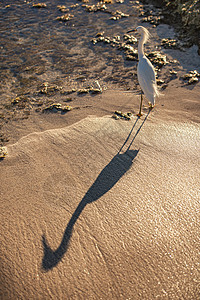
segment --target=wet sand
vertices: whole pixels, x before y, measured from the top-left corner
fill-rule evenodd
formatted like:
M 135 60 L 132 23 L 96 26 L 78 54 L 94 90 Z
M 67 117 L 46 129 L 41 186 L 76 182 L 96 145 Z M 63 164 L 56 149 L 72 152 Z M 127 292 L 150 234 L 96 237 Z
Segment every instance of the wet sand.
M 192 89 L 169 87 L 154 109 L 149 113 L 147 108 L 143 108 L 144 115 L 140 120 L 134 115 L 130 121 L 112 119 L 112 108 L 137 111 L 140 96 L 112 91 L 99 95 L 99 103 L 95 109 L 89 107 L 85 117 L 80 110 L 71 111 L 64 119 L 69 121 L 65 126 L 62 117 L 56 114 L 57 126 L 52 122 L 49 127 L 51 114 L 40 117 L 36 116 L 23 121 L 16 130 L 18 137 L 16 141 L 7 145 L 8 155 L 0 164 L 1 200 L 1 267 L 1 299 L 167 299 L 198 299 L 200 295 L 199 268 L 199 175 L 200 149 L 199 130 L 199 85 Z M 100 110 L 103 102 L 106 113 Z

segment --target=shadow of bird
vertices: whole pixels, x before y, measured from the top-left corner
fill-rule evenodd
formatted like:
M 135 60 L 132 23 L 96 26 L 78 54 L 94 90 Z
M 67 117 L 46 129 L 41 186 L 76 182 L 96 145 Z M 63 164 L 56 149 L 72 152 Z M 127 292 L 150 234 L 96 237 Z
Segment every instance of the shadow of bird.
M 138 117 L 135 122 L 128 136 L 119 151 L 104 168 L 100 173 L 94 182 L 88 190 L 78 205 L 71 217 L 64 232 L 62 240 L 58 248 L 54 251 L 52 250 L 47 241 L 45 235 L 42 236 L 42 239 L 44 254 L 42 261 L 42 266 L 43 270 L 47 271 L 51 269 L 57 265 L 63 257 L 67 250 L 68 249 L 74 226 L 87 204 L 91 203 L 98 200 L 112 188 L 124 175 L 131 167 L 139 151 L 140 150 L 130 150 L 130 148 L 145 122 L 150 112 L 150 110 L 138 129 L 131 141 L 126 151 L 122 153 L 120 153 L 127 144 L 133 130 L 138 121 Z

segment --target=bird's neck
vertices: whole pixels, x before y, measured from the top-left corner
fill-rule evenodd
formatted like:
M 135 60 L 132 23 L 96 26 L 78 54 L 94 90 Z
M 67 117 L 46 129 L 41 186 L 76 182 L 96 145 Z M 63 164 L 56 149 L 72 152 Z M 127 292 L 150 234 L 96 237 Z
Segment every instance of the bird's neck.
M 144 52 L 144 47 L 145 37 L 143 33 L 139 41 L 138 47 L 138 51 L 139 61 L 140 59 L 141 58 L 145 55 Z

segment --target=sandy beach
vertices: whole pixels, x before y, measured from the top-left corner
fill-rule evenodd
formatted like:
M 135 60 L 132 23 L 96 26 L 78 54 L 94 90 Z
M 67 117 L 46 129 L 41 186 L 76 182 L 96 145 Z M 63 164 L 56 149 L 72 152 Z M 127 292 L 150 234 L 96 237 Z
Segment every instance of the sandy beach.
M 200 94 L 198 45 L 185 45 L 175 38 L 174 28 L 161 23 L 162 13 L 160 9 L 139 1 L 115 1 L 109 4 L 107 11 L 102 8 L 97 14 L 87 11 L 84 2 L 70 1 L 71 6 L 58 9 L 56 0 L 51 0 L 42 9 L 33 7 L 32 2 L 2 5 L 0 9 L 4 12 L 2 43 L 3 63 L 1 78 L 0 113 L 0 146 L 6 146 L 7 154 L 0 162 L 0 185 L 1 235 L 0 239 L 1 269 L 0 300 L 53 299 L 105 299 L 140 300 L 171 299 L 200 299 L 200 234 L 199 188 L 200 168 Z M 146 25 L 152 35 L 145 49 L 157 69 L 158 79 L 162 94 L 153 109 L 149 110 L 146 98 L 142 108 L 143 116 L 138 118 L 140 91 L 136 76 L 137 58 L 134 51 L 138 47 L 133 37 L 127 38 L 126 33 L 132 24 L 139 24 L 149 17 L 150 21 Z M 71 19 L 67 23 L 57 22 L 61 15 L 60 9 L 69 10 Z M 129 113 L 130 121 L 116 117 L 115 111 Z M 123 18 L 119 10 L 131 14 Z M 94 87 L 100 87 L 100 91 L 94 92 Z M 59 109 L 51 109 L 55 103 Z M 106 29 L 102 34 L 102 23 Z
M 26 134 L 20 123 L 16 133 L 19 138 L 13 143 L 7 145 L 8 155 L 1 163 L 0 181 L 1 185 L 1 261 L 2 269 L 1 276 L 2 288 L 1 299 L 199 299 L 199 280 L 199 167 L 200 157 L 199 122 L 198 107 L 199 85 L 192 89 L 169 87 L 155 108 L 149 113 L 148 109 L 143 108 L 144 114 L 141 120 L 134 115 L 130 121 L 112 119 L 112 114 L 105 114 L 97 107 L 93 114 L 88 107 L 88 117 L 71 112 L 68 114 L 69 125 L 48 129 L 51 115 L 25 120 Z M 111 91 L 98 96 L 102 103 L 107 103 L 107 109 L 123 107 L 125 111 L 138 108 L 138 95 Z M 39 123 L 42 131 L 35 127 Z

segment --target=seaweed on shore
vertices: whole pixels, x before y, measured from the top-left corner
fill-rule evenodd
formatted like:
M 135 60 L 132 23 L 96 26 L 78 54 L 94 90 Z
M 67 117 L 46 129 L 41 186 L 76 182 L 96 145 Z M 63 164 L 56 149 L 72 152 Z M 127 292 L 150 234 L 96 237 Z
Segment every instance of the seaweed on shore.
M 66 113 L 68 111 L 72 110 L 72 107 L 67 105 L 63 105 L 59 103 L 54 103 L 48 106 L 43 109 L 43 112 L 56 112 L 61 111 L 59 112 Z
M 120 111 L 115 111 L 112 117 L 117 120 L 119 119 L 123 119 L 124 120 L 129 121 L 131 120 L 131 116 L 134 115 L 130 112 L 124 113 Z
M 7 149 L 4 145 L 4 147 L 0 147 L 0 161 L 1 159 L 2 161 L 3 157 L 4 159 L 7 154 Z
M 32 5 L 34 6 L 32 7 L 37 8 L 45 8 L 48 6 L 44 3 L 36 3 Z

